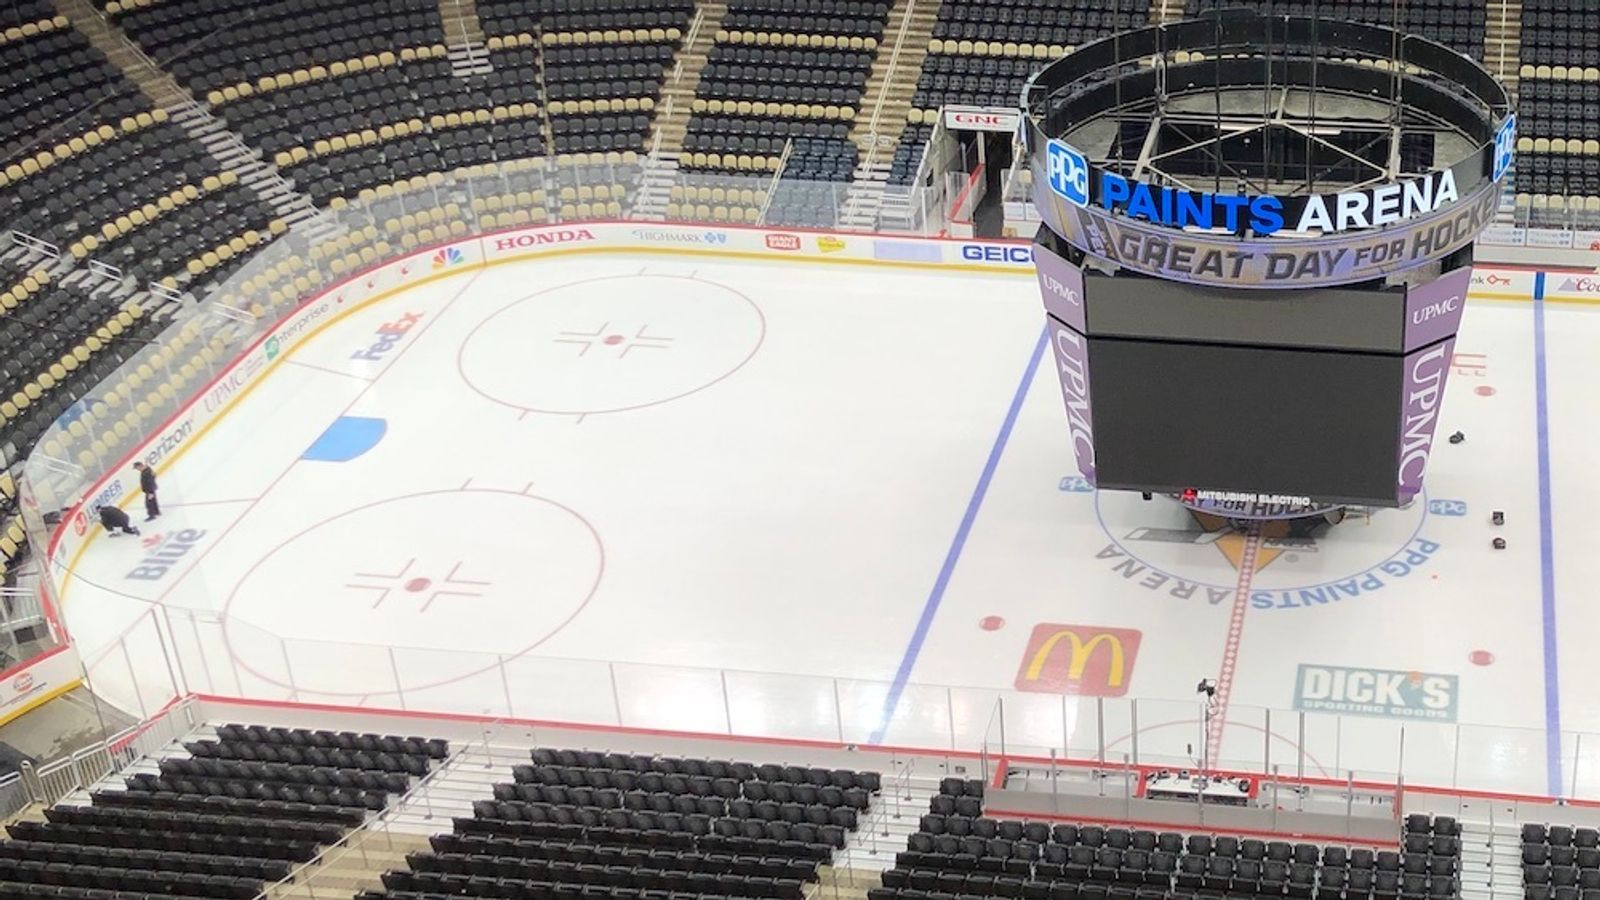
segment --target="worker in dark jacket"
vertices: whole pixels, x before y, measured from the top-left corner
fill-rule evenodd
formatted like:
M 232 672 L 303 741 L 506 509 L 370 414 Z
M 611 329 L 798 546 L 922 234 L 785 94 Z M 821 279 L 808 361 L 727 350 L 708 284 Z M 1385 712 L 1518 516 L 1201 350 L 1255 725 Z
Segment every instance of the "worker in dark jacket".
M 154 470 L 142 462 L 135 462 L 133 468 L 139 472 L 140 486 L 143 493 L 146 511 L 146 522 L 156 519 L 161 513 L 157 495 L 158 486 Z
M 110 537 L 115 537 L 122 533 L 139 535 L 140 531 L 132 525 L 128 514 L 114 505 L 109 503 L 99 508 L 98 513 L 100 523 Z

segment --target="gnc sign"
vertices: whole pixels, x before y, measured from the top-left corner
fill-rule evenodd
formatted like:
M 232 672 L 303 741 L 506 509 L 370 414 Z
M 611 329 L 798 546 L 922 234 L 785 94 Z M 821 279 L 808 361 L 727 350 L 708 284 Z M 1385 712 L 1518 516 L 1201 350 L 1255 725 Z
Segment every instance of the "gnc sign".
M 1015 684 L 1018 691 L 1095 696 L 1122 696 L 1126 694 L 1142 636 L 1137 630 L 1046 623 L 1037 625 L 1031 635 Z
M 1019 124 L 1019 115 L 1017 110 L 1004 108 L 986 108 L 959 106 L 946 106 L 944 110 L 944 119 L 946 127 L 953 130 L 1002 132 L 1015 133 Z

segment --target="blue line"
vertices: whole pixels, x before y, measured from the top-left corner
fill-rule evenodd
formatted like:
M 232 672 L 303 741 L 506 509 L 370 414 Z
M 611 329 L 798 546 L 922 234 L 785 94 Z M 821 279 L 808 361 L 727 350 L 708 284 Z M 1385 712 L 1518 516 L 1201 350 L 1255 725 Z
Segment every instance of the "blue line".
M 1552 504 L 1544 304 L 1546 273 L 1538 272 L 1535 277 L 1533 298 L 1534 316 L 1536 418 L 1538 481 L 1540 507 L 1540 550 L 1547 756 L 1548 796 L 1562 797 L 1562 767 L 1559 678 L 1553 552 Z
M 869 738 L 870 744 L 881 744 L 927 635 L 1014 427 L 1024 400 L 1042 359 L 1050 331 L 1046 328 L 1041 330 L 1028 363 L 965 511 L 886 697 L 880 721 Z

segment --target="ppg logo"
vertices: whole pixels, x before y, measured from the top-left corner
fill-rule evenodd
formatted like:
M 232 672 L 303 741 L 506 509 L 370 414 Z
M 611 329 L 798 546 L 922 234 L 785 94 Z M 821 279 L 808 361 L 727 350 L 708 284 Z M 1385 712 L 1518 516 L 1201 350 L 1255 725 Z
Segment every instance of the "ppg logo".
M 1089 199 L 1089 169 L 1085 158 L 1080 152 L 1061 141 L 1052 139 L 1047 146 L 1049 185 L 1055 193 L 1078 206 L 1087 206 Z
M 1467 513 L 1467 505 L 1464 501 L 1444 499 L 1429 500 L 1428 509 L 1429 514 L 1433 515 L 1455 517 L 1464 517 Z
M 1058 491 L 1068 493 L 1093 493 L 1095 489 L 1086 478 L 1079 476 L 1065 476 L 1059 481 Z
M 1504 176 L 1511 166 L 1514 160 L 1516 137 L 1516 114 L 1507 117 L 1495 136 L 1493 176 L 1491 180 L 1498 181 Z

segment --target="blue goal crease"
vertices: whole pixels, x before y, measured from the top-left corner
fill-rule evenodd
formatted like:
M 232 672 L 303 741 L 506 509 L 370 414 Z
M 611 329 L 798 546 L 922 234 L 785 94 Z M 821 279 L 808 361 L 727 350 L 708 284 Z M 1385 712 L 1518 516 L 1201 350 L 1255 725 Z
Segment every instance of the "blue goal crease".
M 900 663 L 885 700 L 880 720 L 867 741 L 871 744 L 881 744 L 888 729 L 935 616 L 1017 420 L 1021 408 L 1044 354 L 1048 341 L 1048 328 L 1042 328 L 1025 369 L 986 461 Z
M 1542 633 L 1545 697 L 1547 793 L 1553 797 L 1561 797 L 1563 785 L 1558 654 L 1554 574 L 1551 475 L 1545 321 L 1545 302 L 1546 273 L 1535 273 L 1533 300 L 1536 413 L 1537 465 L 1539 504 Z

